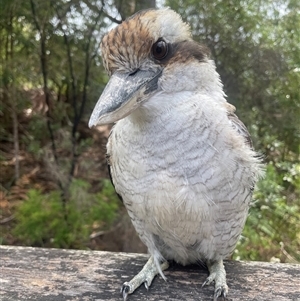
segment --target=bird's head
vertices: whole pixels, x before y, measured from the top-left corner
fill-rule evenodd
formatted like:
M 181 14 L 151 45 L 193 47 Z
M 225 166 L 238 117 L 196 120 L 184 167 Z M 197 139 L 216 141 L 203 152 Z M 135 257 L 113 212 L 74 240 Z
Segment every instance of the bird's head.
M 185 89 L 196 90 L 195 85 L 199 85 L 198 81 L 194 83 L 187 78 L 184 73 L 189 73 L 191 79 L 195 74 L 189 63 L 194 63 L 194 68 L 198 64 L 208 62 L 209 53 L 208 49 L 192 40 L 189 26 L 183 22 L 180 16 L 171 9 L 150 9 L 135 14 L 113 29 L 104 36 L 100 46 L 104 65 L 109 75 L 110 79 L 94 109 L 89 122 L 89 126 L 111 123 L 119 120 L 127 116 L 157 92 L 169 90 L 173 92 Z M 180 81 L 186 81 L 183 86 Z

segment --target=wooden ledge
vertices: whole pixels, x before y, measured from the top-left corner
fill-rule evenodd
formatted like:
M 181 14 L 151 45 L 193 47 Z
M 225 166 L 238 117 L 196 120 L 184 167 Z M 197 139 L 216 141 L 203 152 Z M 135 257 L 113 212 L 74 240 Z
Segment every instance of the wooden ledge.
M 119 291 L 122 283 L 129 280 L 138 273 L 147 260 L 148 255 L 91 251 L 82 251 L 55 249 L 48 249 L 24 247 L 0 246 L 0 301 L 26 301 L 30 300 L 47 301 L 68 301 L 72 300 L 81 301 L 98 301 L 103 300 L 122 301 Z M 254 300 L 259 301 L 274 300 L 283 301 L 287 300 L 300 301 L 300 264 L 284 264 L 276 263 L 227 261 L 225 264 L 227 272 L 227 280 L 229 287 L 229 295 L 227 300 Z M 129 296 L 128 301 L 150 300 L 155 301 L 212 300 L 213 292 L 213 285 L 202 288 L 201 287 L 207 276 L 207 271 L 200 266 L 182 267 L 174 264 L 164 273 L 168 279 L 166 283 L 161 277 L 156 277 L 148 292 L 144 287 L 140 287 L 135 293 Z

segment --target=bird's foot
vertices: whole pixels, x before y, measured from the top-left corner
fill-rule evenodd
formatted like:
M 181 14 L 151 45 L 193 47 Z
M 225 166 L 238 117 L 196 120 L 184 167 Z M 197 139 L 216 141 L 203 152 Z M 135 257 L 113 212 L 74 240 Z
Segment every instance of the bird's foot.
M 219 297 L 223 297 L 223 299 L 225 299 L 228 292 L 228 287 L 226 281 L 226 272 L 222 260 L 217 261 L 207 262 L 207 264 L 209 271 L 209 276 L 203 284 L 202 287 L 211 284 L 214 280 L 215 284 L 214 296 L 213 300 L 216 301 Z
M 159 271 L 156 265 L 152 256 L 150 258 L 144 266 L 142 270 L 131 280 L 129 282 L 125 282 L 122 286 L 121 289 L 121 293 L 123 297 L 123 300 L 126 301 L 129 294 L 131 294 L 143 283 L 147 290 L 148 290 L 154 278 L 159 272 Z M 166 261 L 160 265 L 162 271 L 166 270 L 169 266 L 168 262 Z

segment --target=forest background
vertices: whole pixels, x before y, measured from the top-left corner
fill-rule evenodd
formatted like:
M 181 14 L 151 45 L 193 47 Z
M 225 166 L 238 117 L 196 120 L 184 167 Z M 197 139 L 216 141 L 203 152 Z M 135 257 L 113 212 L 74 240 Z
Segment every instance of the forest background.
M 222 79 L 229 102 L 236 106 L 237 114 L 249 129 L 256 149 L 262 154 L 266 164 L 266 175 L 255 190 L 254 199 L 243 235 L 233 256 L 234 259 L 288 262 L 300 262 L 300 165 L 299 161 L 300 129 L 299 118 L 300 114 L 300 2 L 296 0 L 252 0 L 248 1 L 226 0 L 149 1 L 125 0 L 45 0 L 0 0 L 0 53 L 1 57 L 0 84 L 0 184 L 0 244 L 138 252 L 146 252 L 145 248 L 135 234 L 122 203 L 118 200 L 108 179 L 105 158 L 105 146 L 110 127 L 106 125 L 89 130 L 87 123 L 93 107 L 108 80 L 100 58 L 99 44 L 104 33 L 138 10 L 151 7 L 170 7 L 179 13 L 191 26 L 194 39 L 208 46 Z

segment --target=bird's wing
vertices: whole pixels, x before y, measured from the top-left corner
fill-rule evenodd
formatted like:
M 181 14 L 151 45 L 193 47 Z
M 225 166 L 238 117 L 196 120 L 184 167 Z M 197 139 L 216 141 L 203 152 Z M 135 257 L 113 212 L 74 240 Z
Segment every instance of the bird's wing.
M 118 193 L 116 191 L 112 176 L 111 171 L 110 156 L 107 152 L 106 154 L 107 165 L 108 169 L 109 177 L 114 188 L 116 193 L 121 201 L 123 202 L 123 200 L 122 196 Z
M 232 126 L 238 133 L 240 135 L 244 137 L 245 141 L 249 146 L 252 150 L 253 149 L 253 145 L 251 137 L 246 127 L 242 121 L 238 118 L 234 112 L 235 112 L 235 107 L 232 105 L 228 103 L 226 103 L 227 113 L 227 115 Z
M 243 122 L 241 121 L 240 120 L 234 112 L 235 112 L 235 107 L 232 105 L 228 103 L 226 104 L 227 110 L 227 114 L 228 118 L 231 123 L 232 127 L 236 130 L 239 135 L 243 136 L 244 139 L 246 143 L 253 151 L 253 145 L 252 140 L 250 134 L 247 129 Z M 250 188 L 250 195 L 252 195 L 254 188 L 254 182 Z

